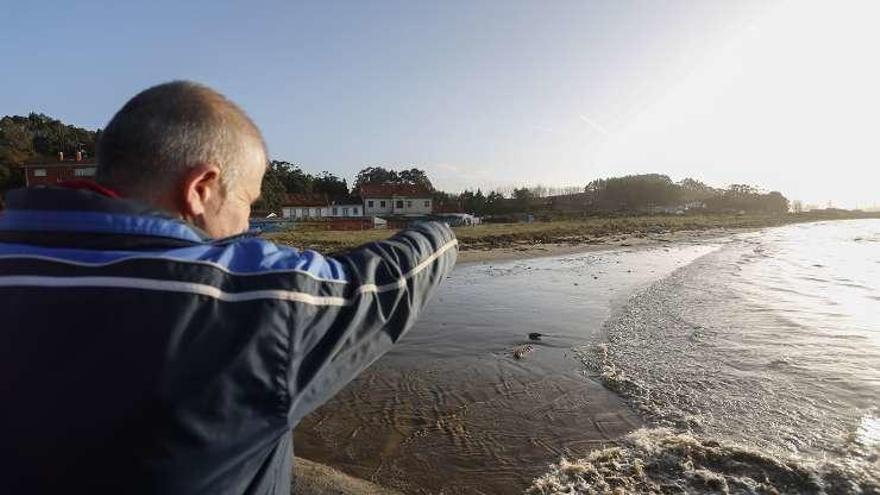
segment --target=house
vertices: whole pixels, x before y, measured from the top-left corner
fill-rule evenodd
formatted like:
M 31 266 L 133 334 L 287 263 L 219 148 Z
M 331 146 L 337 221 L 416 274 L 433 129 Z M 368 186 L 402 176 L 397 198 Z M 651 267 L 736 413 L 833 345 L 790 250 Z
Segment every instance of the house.
M 431 192 L 425 187 L 409 184 L 368 184 L 361 186 L 359 193 L 364 202 L 364 211 L 366 215 L 430 215 L 433 211 L 433 200 Z
M 65 159 L 64 153 L 58 152 L 58 162 L 47 162 L 27 163 L 21 166 L 24 172 L 27 187 L 56 185 L 61 182 L 73 179 L 91 179 L 95 175 L 97 164 L 93 159 L 86 158 L 82 152 L 77 152 L 72 159 Z
M 330 198 L 330 217 L 360 217 L 364 215 L 363 201 L 358 196 L 339 196 Z
M 317 193 L 299 193 L 297 194 L 287 194 L 282 207 L 282 217 L 300 219 L 318 219 L 348 217 L 363 217 L 363 206 L 359 198 L 347 197 L 332 198 L 325 194 Z

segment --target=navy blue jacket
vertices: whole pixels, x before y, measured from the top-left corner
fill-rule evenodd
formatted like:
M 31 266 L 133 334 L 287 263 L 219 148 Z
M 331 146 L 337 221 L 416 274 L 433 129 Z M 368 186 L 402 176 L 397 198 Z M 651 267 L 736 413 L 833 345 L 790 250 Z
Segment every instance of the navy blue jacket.
M 456 262 L 457 243 L 449 227 L 429 222 L 334 258 L 283 247 L 249 235 L 213 241 L 185 223 L 157 213 L 140 204 L 84 190 L 36 188 L 11 192 L 0 218 L 0 493 L 42 493 L 287 494 L 291 488 L 292 428 L 382 354 L 410 328 L 429 297 Z

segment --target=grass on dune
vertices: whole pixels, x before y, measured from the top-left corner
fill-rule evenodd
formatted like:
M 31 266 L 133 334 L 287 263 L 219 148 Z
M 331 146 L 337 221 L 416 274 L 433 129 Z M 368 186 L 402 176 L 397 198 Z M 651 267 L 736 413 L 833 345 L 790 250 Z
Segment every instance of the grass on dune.
M 543 222 L 487 224 L 454 228 L 462 249 L 490 249 L 528 245 L 562 243 L 577 244 L 600 240 L 609 236 L 729 228 L 757 228 L 812 221 L 864 217 L 855 215 L 837 215 L 830 218 L 828 214 L 802 213 L 800 214 L 763 215 L 706 214 L 677 216 L 671 215 L 604 217 L 593 217 Z M 365 243 L 384 239 L 394 234 L 396 230 L 335 231 L 310 230 L 305 226 L 303 228 L 281 233 L 266 234 L 266 238 L 276 242 L 304 249 L 312 249 L 330 254 L 345 251 Z

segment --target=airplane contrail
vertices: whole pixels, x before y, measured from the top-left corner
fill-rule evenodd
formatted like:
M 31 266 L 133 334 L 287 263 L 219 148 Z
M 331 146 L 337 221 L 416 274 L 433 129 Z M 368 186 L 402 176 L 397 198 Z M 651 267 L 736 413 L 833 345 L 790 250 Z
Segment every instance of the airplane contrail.
M 611 133 L 599 124 L 585 115 L 580 113 L 579 117 L 582 121 L 595 130 L 602 134 L 607 136 Z

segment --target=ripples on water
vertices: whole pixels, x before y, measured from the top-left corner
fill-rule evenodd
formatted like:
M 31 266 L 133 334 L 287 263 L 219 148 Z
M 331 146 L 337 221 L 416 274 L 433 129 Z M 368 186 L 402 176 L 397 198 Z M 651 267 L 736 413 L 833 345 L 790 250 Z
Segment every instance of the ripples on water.
M 578 462 L 562 462 L 533 485 L 532 491 L 543 493 L 571 490 L 601 493 L 605 489 L 670 493 L 699 491 L 749 493 L 880 493 L 880 221 L 867 220 L 796 225 L 747 235 L 681 269 L 633 297 L 622 312 L 608 324 L 608 343 L 580 347 L 583 361 L 607 387 L 622 394 L 659 429 L 643 429 L 626 438 L 621 447 L 596 452 Z
M 617 305 L 631 294 L 715 248 L 701 244 L 579 254 L 563 257 L 460 266 L 453 272 L 414 329 L 395 348 L 296 429 L 296 454 L 328 463 L 351 474 L 409 493 L 519 493 L 561 456 L 577 456 L 609 444 L 642 424 L 638 416 L 615 394 L 584 376 L 583 366 L 571 348 L 602 341 L 602 326 Z M 522 359 L 514 359 L 511 350 L 526 343 L 535 349 Z M 527 334 L 534 332 L 544 334 L 540 341 L 530 341 Z

